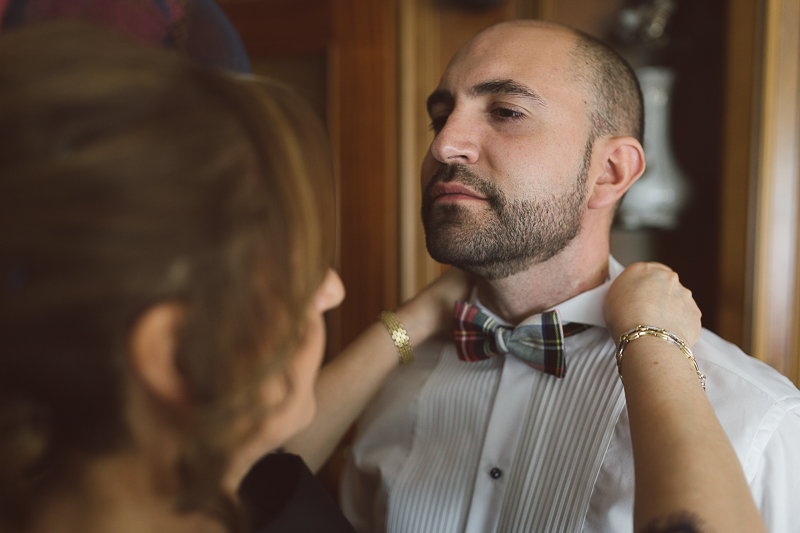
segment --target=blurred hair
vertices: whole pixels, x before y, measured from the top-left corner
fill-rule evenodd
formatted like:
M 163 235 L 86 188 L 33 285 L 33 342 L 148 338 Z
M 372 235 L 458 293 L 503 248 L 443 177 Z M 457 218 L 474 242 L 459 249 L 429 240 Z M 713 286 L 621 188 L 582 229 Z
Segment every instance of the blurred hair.
M 0 37 L 0 246 L 0 523 L 24 523 L 38 494 L 84 461 L 121 449 L 130 438 L 124 415 L 126 381 L 130 375 L 127 353 L 131 327 L 146 309 L 160 302 L 175 301 L 185 307 L 178 358 L 195 410 L 185 425 L 186 443 L 179 470 L 184 485 L 178 508 L 214 513 L 234 527 L 236 512 L 220 492 L 220 478 L 233 444 L 233 422 L 266 372 L 279 372 L 304 330 L 304 309 L 333 261 L 334 195 L 331 159 L 324 129 L 306 103 L 275 82 L 248 83 L 191 65 L 170 52 L 142 46 L 86 23 L 56 22 L 9 32 Z
M 0 0 L 0 27 L 3 31 L 55 20 L 81 20 L 112 29 L 137 42 L 176 49 L 196 63 L 208 67 L 250 73 L 251 68 L 244 46 L 230 21 L 215 0 Z

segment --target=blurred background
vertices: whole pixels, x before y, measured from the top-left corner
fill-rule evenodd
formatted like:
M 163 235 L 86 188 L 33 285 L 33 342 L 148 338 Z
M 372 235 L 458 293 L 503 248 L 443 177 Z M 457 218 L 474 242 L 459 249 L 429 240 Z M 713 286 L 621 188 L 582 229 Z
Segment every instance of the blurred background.
M 443 268 L 427 257 L 419 216 L 419 166 L 431 138 L 424 103 L 453 53 L 472 35 L 495 22 L 516 18 L 538 18 L 567 24 L 607 40 L 634 65 L 642 80 L 646 99 L 648 171 L 624 201 L 612 234 L 613 253 L 624 265 L 639 260 L 659 260 L 676 269 L 704 312 L 704 325 L 800 383 L 800 303 L 797 279 L 800 74 L 800 3 L 795 0 L 219 0 L 242 37 L 255 72 L 281 78 L 308 98 L 327 122 L 336 149 L 341 213 L 339 267 L 348 291 L 344 306 L 330 318 L 330 353 L 335 353 L 385 309 L 390 309 L 435 277 Z

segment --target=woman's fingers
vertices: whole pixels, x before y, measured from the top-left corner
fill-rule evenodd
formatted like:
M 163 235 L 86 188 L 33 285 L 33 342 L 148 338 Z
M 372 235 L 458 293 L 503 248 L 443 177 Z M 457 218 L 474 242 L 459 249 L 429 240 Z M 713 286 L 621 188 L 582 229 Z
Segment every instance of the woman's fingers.
M 661 263 L 635 263 L 627 268 L 614 282 L 609 290 L 604 307 L 604 313 L 609 331 L 615 339 L 628 330 L 640 324 L 658 327 L 669 330 L 691 345 L 699 339 L 701 328 L 700 311 L 693 299 L 690 291 L 681 285 L 677 274 Z

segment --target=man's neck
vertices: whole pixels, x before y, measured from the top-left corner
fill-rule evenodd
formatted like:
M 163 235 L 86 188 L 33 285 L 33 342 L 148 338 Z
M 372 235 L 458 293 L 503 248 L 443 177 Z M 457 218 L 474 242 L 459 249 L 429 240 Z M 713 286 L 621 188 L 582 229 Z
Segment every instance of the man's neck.
M 605 282 L 608 276 L 608 247 L 601 247 L 588 251 L 579 246 L 568 246 L 565 250 L 547 261 L 533 265 L 523 272 L 498 280 L 479 280 L 477 284 L 478 297 L 483 305 L 499 317 L 511 324 L 517 324 L 529 316 L 539 313 L 584 292 L 594 288 Z

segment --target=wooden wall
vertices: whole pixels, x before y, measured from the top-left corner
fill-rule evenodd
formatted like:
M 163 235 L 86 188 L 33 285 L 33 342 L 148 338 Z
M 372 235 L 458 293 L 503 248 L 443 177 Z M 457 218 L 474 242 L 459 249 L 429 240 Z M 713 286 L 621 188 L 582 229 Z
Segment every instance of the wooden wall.
M 798 289 L 798 245 L 800 217 L 800 97 L 800 4 L 797 0 L 767 0 L 763 7 L 763 45 L 761 49 L 760 96 L 758 100 L 756 170 L 754 193 L 754 207 L 749 214 L 754 224 L 753 263 L 752 353 L 800 384 L 800 293 Z
M 720 334 L 756 357 L 768 363 L 800 385 L 800 281 L 798 274 L 800 179 L 800 17 L 800 4 L 795 0 L 751 0 L 731 2 L 728 23 L 727 97 L 725 120 L 725 169 L 722 196 L 720 281 Z
M 731 2 L 728 17 L 726 92 L 725 104 L 723 173 L 725 186 L 721 188 L 719 286 L 719 334 L 749 352 L 751 344 L 754 226 L 751 215 L 754 205 L 757 170 L 756 165 L 758 100 L 760 92 L 759 83 L 761 68 L 762 10 L 757 2 Z

